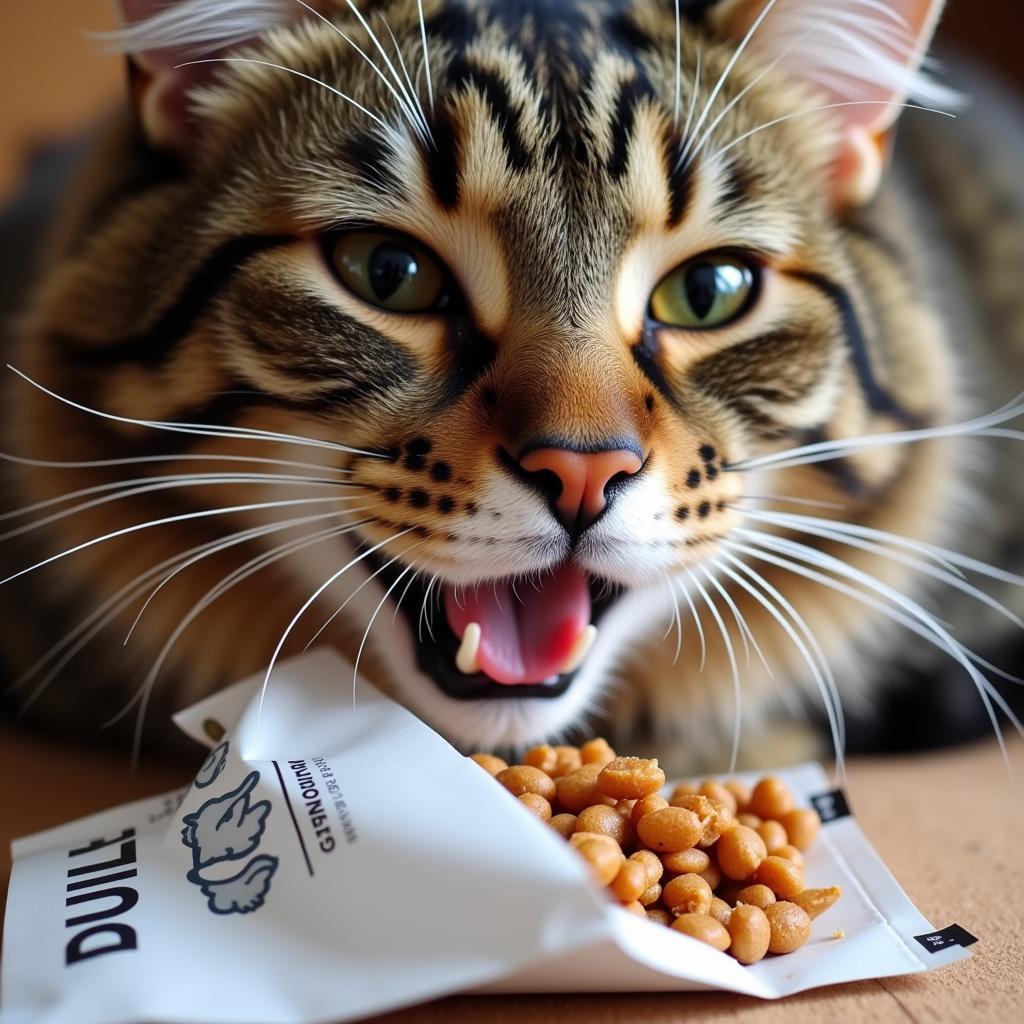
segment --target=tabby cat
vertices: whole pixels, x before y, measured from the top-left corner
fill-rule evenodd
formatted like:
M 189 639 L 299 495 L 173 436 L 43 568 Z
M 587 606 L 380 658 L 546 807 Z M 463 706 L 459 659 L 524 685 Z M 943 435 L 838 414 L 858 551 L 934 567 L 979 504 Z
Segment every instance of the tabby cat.
M 3 652 L 10 708 L 84 732 L 112 719 L 151 743 L 162 737 L 167 712 L 258 669 L 274 687 L 273 664 L 315 642 L 338 645 L 373 679 L 460 746 L 516 746 L 564 734 L 600 715 L 612 731 L 712 766 L 802 754 L 807 732 L 779 746 L 780 722 L 826 720 L 837 746 L 913 746 L 973 735 L 1009 707 L 995 681 L 1019 660 L 1021 482 L 1007 428 L 1024 375 L 1023 180 L 1018 114 L 996 87 L 968 75 L 966 91 L 982 98 L 953 120 L 960 97 L 920 66 L 943 4 L 937 0 L 327 0 L 123 0 L 124 27 L 107 39 L 128 57 L 131 102 L 112 116 L 69 184 L 40 279 L 11 339 L 3 397 L 6 494 Z M 338 678 L 338 701 L 359 700 L 354 678 Z M 858 723 L 845 736 L 839 705 Z

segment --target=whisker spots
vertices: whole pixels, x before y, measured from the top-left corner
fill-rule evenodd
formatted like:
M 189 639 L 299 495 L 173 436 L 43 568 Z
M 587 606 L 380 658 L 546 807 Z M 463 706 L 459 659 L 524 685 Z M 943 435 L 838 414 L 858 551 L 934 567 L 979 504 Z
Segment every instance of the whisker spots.
M 691 489 L 696 489 L 702 483 L 702 475 L 699 469 L 695 467 L 689 470 L 686 479 L 686 486 Z

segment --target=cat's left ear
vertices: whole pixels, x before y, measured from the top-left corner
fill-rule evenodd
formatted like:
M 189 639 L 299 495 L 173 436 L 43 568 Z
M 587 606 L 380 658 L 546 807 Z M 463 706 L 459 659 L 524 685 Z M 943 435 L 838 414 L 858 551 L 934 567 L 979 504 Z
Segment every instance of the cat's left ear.
M 879 187 L 890 132 L 907 100 L 945 109 L 958 104 L 959 96 L 922 72 L 922 64 L 946 0 L 725 0 L 711 10 L 710 19 L 716 31 L 740 41 L 753 29 L 748 44 L 751 50 L 796 78 L 811 84 L 823 95 L 822 104 L 844 104 L 833 108 L 843 130 L 834 163 L 834 195 L 837 206 L 858 206 L 870 200 Z
M 127 56 L 131 94 L 144 133 L 154 147 L 174 152 L 187 163 L 199 129 L 189 109 L 189 92 L 214 77 L 220 64 L 189 62 L 219 58 L 255 40 L 275 27 L 293 22 L 308 13 L 296 0 L 114 0 L 122 27 L 118 31 L 98 36 Z M 309 7 L 315 8 L 319 0 L 310 0 Z

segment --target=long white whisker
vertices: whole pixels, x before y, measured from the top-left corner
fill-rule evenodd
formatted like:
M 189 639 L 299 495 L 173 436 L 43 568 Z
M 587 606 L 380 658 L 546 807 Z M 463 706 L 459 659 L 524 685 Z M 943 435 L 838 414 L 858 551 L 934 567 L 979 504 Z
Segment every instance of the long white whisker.
M 295 626 L 311 605 L 338 579 L 351 568 L 384 546 L 411 532 L 415 527 L 409 527 L 377 543 L 356 556 L 325 580 L 304 603 L 286 628 L 278 642 L 271 658 L 262 683 L 257 712 L 257 723 L 260 720 L 271 675 L 281 651 Z
M 433 113 L 434 110 L 434 97 L 431 73 L 429 52 L 427 40 L 426 23 L 422 0 L 417 0 L 418 11 L 421 34 L 421 38 L 429 104 Z
M 762 495 L 756 494 L 743 494 L 730 499 L 730 503 L 740 501 L 766 501 L 837 510 L 845 510 L 848 506 L 842 503 L 788 496 L 769 494 Z
M 69 469 L 82 469 L 120 467 L 140 464 L 186 462 L 192 461 L 260 464 L 312 470 L 326 473 L 351 474 L 351 469 L 319 464 L 252 456 L 200 453 L 185 453 L 141 456 L 113 459 L 66 461 L 35 459 L 0 452 L 0 460 L 29 467 Z
M 696 54 L 694 80 L 693 78 L 691 97 L 684 127 L 680 137 L 687 141 L 690 137 L 690 131 L 696 107 L 696 103 L 700 85 L 701 77 L 701 72 L 702 52 L 698 44 Z
M 290 507 L 325 502 L 347 500 L 336 497 L 325 497 L 323 498 L 308 498 L 256 503 L 227 507 L 200 510 L 193 512 L 166 517 L 127 527 L 90 539 L 40 561 L 1 580 L 2 585 L 54 562 L 101 543 L 142 530 L 172 523 L 248 511 L 255 511 L 272 508 Z
M 368 457 L 386 459 L 386 455 L 326 441 L 246 427 L 221 427 L 209 424 L 188 424 L 172 422 L 142 420 L 101 411 L 84 405 L 50 390 L 10 364 L 6 364 L 8 369 L 41 392 L 69 407 L 109 421 L 196 436 L 213 436 L 231 439 L 257 439 L 344 452 Z
M 752 646 L 762 664 L 769 678 L 774 678 L 774 674 L 762 650 L 742 613 L 731 596 L 718 580 L 713 573 L 702 567 L 704 574 L 720 594 L 727 605 L 741 632 L 744 644 L 748 669 L 750 665 L 750 651 Z M 712 558 L 709 563 L 717 568 L 720 564 Z
M 764 577 L 742 561 L 723 551 L 720 556 L 732 563 L 758 586 L 765 590 L 767 596 L 719 561 L 721 570 L 762 605 L 785 632 L 808 667 L 819 691 L 829 724 L 836 761 L 837 776 L 841 780 L 845 778 L 845 728 L 837 686 L 831 675 L 831 671 L 816 639 L 804 620 L 784 597 Z M 789 614 L 806 639 L 806 643 L 782 613 L 780 607 Z
M 701 653 L 699 665 L 699 671 L 703 673 L 706 663 L 706 641 L 702 622 L 695 605 L 691 597 L 687 588 L 677 580 L 676 584 L 688 606 L 696 628 L 697 629 Z
M 675 0 L 674 5 L 675 29 L 675 71 L 674 94 L 673 125 L 678 127 L 681 108 L 681 84 L 682 80 L 681 55 L 681 23 L 680 0 Z

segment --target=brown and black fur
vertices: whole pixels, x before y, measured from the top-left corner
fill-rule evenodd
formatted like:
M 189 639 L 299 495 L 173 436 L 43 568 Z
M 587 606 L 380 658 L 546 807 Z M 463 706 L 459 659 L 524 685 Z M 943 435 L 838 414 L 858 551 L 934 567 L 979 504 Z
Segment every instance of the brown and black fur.
M 671 3 L 448 3 L 426 4 L 433 73 L 432 147 L 410 136 L 400 153 L 388 148 L 353 108 L 307 82 L 259 65 L 226 65 L 198 99 L 205 132 L 187 168 L 149 146 L 129 108 L 115 115 L 76 176 L 37 288 L 11 336 L 9 362 L 56 393 L 118 417 L 250 427 L 340 443 L 368 454 L 160 432 L 73 411 L 9 375 L 3 388 L 3 450 L 25 457 L 69 461 L 202 453 L 225 457 L 218 469 L 245 470 L 232 456 L 286 458 L 346 469 L 364 546 L 387 540 L 385 554 L 418 559 L 453 583 L 491 566 L 489 576 L 528 574 L 565 541 L 534 513 L 503 506 L 491 482 L 509 486 L 500 457 L 552 436 L 587 447 L 629 435 L 663 485 L 664 501 L 631 556 L 576 538 L 577 551 L 628 579 L 641 557 L 694 566 L 742 524 L 743 498 L 756 484 L 728 464 L 809 441 L 949 423 L 1005 403 L 1024 382 L 1024 298 L 1017 283 L 1024 230 L 1024 158 L 1005 122 L 1020 113 L 988 83 L 959 122 L 907 115 L 882 193 L 867 208 L 838 214 L 828 200 L 828 143 L 833 127 L 826 113 L 781 123 L 735 147 L 725 174 L 701 160 L 680 171 L 672 158 L 684 141 L 673 118 L 674 32 Z M 1022 502 L 1012 456 L 993 440 L 892 447 L 759 477 L 756 487 L 843 505 L 839 518 L 950 546 L 1012 571 L 1024 563 L 1015 528 Z M 854 746 L 915 745 L 972 735 L 985 720 L 970 683 L 953 663 L 840 595 L 764 565 L 760 568 L 801 612 L 829 656 L 855 720 Z M 147 568 L 257 520 L 235 514 L 158 527 L 95 546 L 1 587 L 6 673 L 14 680 L 59 637 Z M 771 266 L 782 313 L 757 332 L 740 323 L 717 336 L 676 338 L 617 301 L 622 267 L 661 246 L 686 256 L 685 231 L 744 243 Z M 690 762 L 719 759 L 733 711 L 725 651 L 707 621 L 707 667 L 697 672 L 697 635 L 687 620 L 679 662 L 661 624 L 617 654 L 612 729 L 684 738 Z M 33 718 L 90 732 L 132 697 L 167 638 L 204 592 L 260 550 L 247 543 L 197 563 L 160 593 L 129 645 L 120 642 L 138 607 L 127 608 L 30 704 Z M 265 666 L 282 631 L 313 587 L 284 561 L 252 576 L 207 609 L 172 648 L 147 712 L 155 736 L 167 711 Z M 415 232 L 448 262 L 473 301 L 443 323 L 394 324 L 329 289 L 318 237 L 358 220 Z M 0 550 L 10 573 L 107 532 L 176 514 L 261 500 L 254 486 L 180 488 L 99 506 L 6 541 Z M 748 760 L 761 756 L 754 734 L 808 707 L 807 673 L 791 643 L 763 609 L 740 591 L 733 594 L 776 672 L 772 681 L 754 660 L 743 681 Z M 246 52 L 336 84 L 371 109 L 393 111 L 393 99 L 329 27 L 312 20 L 279 30 Z M 937 587 L 930 604 L 978 654 L 1013 671 L 1020 637 L 986 608 Z M 3 468 L 9 505 L 18 507 L 128 476 L 126 468 L 56 470 L 12 464 Z M 752 90 L 719 129 L 724 141 L 814 102 L 812 93 L 778 74 Z M 712 3 L 684 3 L 683 107 L 697 50 L 713 79 L 732 55 Z M 426 105 L 415 3 L 380 4 Z M 803 537 L 907 593 L 929 594 L 921 579 L 896 562 Z M 474 730 L 422 707 L 377 651 L 368 655 L 369 674 L 463 744 Z M 353 652 L 368 620 L 341 617 L 324 637 Z M 752 56 L 737 63 L 715 112 L 762 70 Z M 480 740 L 525 742 L 529 731 L 493 727 Z M 138 476 L 191 470 L 189 462 L 141 464 Z M 993 596 L 1020 610 L 1019 591 L 990 582 Z M 356 39 L 362 33 L 341 4 L 329 13 Z M 350 554 L 320 554 L 324 574 Z M 16 710 L 36 682 L 9 695 Z

